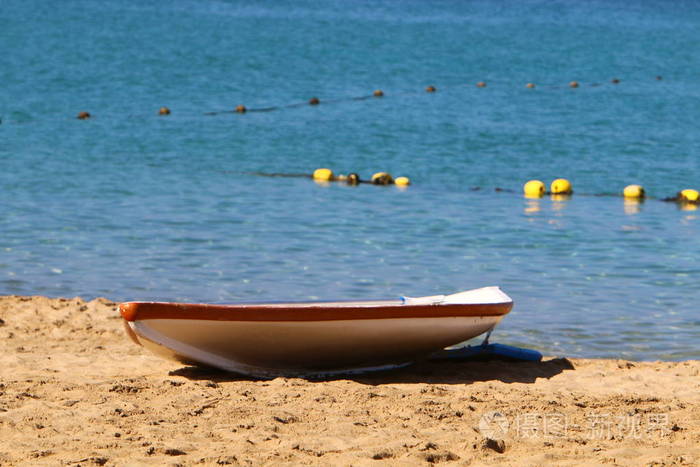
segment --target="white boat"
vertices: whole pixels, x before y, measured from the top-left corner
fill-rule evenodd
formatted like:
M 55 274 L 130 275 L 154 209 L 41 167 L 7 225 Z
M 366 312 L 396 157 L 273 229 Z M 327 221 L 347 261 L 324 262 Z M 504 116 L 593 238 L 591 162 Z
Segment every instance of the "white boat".
M 447 347 L 463 342 L 492 329 L 512 309 L 513 301 L 497 287 L 487 287 L 454 294 L 415 298 L 406 297 L 396 300 L 245 304 L 223 305 L 152 302 L 128 302 L 118 305 L 128 333 L 135 342 L 159 355 L 188 364 L 204 365 L 258 377 L 327 375 L 390 368 L 404 365 Z

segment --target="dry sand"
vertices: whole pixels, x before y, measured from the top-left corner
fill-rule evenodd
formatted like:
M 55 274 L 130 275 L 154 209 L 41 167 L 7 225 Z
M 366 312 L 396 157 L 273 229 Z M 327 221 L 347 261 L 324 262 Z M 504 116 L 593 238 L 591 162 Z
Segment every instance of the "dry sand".
M 357 377 L 319 381 L 279 378 L 265 382 L 205 369 L 187 367 L 152 356 L 126 338 L 115 304 L 105 299 L 91 300 L 0 296 L 0 465 L 425 465 L 431 463 L 445 465 L 698 465 L 700 461 L 700 362 L 638 362 L 549 358 L 540 363 L 471 362 L 421 363 L 405 369 Z

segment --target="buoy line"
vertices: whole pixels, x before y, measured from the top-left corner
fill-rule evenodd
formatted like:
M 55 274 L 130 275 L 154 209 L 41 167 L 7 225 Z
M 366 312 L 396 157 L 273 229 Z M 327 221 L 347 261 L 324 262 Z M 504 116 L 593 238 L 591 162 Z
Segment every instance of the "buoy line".
M 297 178 L 309 178 L 318 183 L 324 185 L 334 182 L 342 182 L 349 185 L 369 184 L 376 185 L 394 185 L 402 187 L 407 187 L 413 183 L 408 177 L 402 176 L 395 178 L 387 172 L 377 172 L 372 175 L 369 180 L 363 179 L 356 173 L 352 172 L 346 175 L 334 173 L 331 169 L 323 167 L 315 170 L 311 174 L 305 173 L 280 173 L 246 172 L 250 175 L 272 177 Z M 620 197 L 628 201 L 643 202 L 648 199 L 666 202 L 673 202 L 685 206 L 700 206 L 700 191 L 693 189 L 684 189 L 676 193 L 676 195 L 663 198 L 656 198 L 647 196 L 646 191 L 640 184 L 627 185 L 620 193 L 593 194 L 581 193 L 575 196 L 600 197 Z M 551 182 L 548 191 L 544 182 L 537 180 L 530 180 L 523 185 L 522 193 L 525 198 L 532 199 L 541 199 L 548 195 L 557 200 L 568 200 L 573 198 L 574 192 L 572 183 L 564 178 L 557 178 Z M 516 190 L 506 188 L 496 187 L 494 192 L 516 193 Z M 470 191 L 482 191 L 481 187 L 475 186 L 470 188 Z
M 390 96 L 413 96 L 427 93 L 431 94 L 439 92 L 435 85 L 427 85 L 422 93 L 415 90 L 406 90 L 388 93 L 382 89 L 376 89 L 370 94 L 357 96 L 322 99 L 316 96 L 311 97 L 305 102 L 298 102 L 294 103 L 261 107 L 249 107 L 244 104 L 238 104 L 229 109 L 204 112 L 200 115 L 209 116 L 214 116 L 230 114 L 243 114 L 261 112 L 269 112 L 311 106 L 318 106 L 322 104 L 337 104 L 347 102 L 362 101 Z M 540 84 L 533 82 L 528 82 L 521 86 L 533 91 L 542 90 L 579 89 L 583 87 L 598 87 L 608 84 L 615 86 L 621 86 L 623 82 L 620 78 L 612 78 L 608 83 L 598 82 L 584 82 L 576 80 L 571 81 L 567 84 Z M 442 91 L 459 88 L 473 87 L 482 90 L 494 88 L 500 89 L 506 86 L 512 86 L 512 81 L 506 84 L 502 81 L 482 81 L 472 83 L 464 83 L 447 85 L 438 88 Z M 94 118 L 98 115 L 84 109 L 76 114 L 75 118 L 81 120 L 89 120 Z M 177 113 L 169 107 L 163 106 L 154 114 L 161 117 L 166 117 Z M 663 81 L 663 76 L 656 76 L 654 81 Z M 7 123 L 7 119 L 3 122 L 4 117 L 0 116 L 0 124 Z
M 620 196 L 628 200 L 633 200 L 642 201 L 646 199 L 656 199 L 667 202 L 673 202 L 689 204 L 700 204 L 700 191 L 693 189 L 683 189 L 673 196 L 662 198 L 656 198 L 648 197 L 645 189 L 640 185 L 636 184 L 626 185 L 620 194 L 595 194 L 586 196 Z M 544 183 L 539 180 L 530 180 L 523 185 L 523 195 L 527 198 L 535 199 L 544 197 L 546 195 L 565 195 L 569 196 L 573 195 L 573 191 L 572 184 L 566 179 L 560 178 L 553 181 L 550 186 L 550 190 L 546 192 Z
M 336 174 L 331 169 L 325 168 L 318 168 L 312 174 L 302 173 L 277 173 L 255 172 L 245 172 L 245 174 L 259 176 L 278 178 L 309 178 L 318 183 L 323 184 L 327 184 L 331 182 L 340 182 L 354 186 L 361 184 L 384 185 L 394 185 L 402 187 L 409 186 L 412 182 L 408 177 L 402 176 L 395 178 L 387 172 L 376 172 L 368 179 L 361 178 L 357 173 L 353 172 L 346 174 Z

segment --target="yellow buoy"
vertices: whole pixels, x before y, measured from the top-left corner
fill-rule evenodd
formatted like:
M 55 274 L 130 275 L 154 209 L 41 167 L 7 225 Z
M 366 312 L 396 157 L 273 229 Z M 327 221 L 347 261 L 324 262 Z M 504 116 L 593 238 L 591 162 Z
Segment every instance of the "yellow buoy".
M 378 89 L 374 91 L 373 94 L 374 97 L 383 97 L 384 95 L 383 91 L 379 89 Z
M 332 170 L 331 170 L 327 168 L 317 168 L 313 173 L 312 177 L 314 180 L 321 181 L 330 181 L 334 178 Z
M 525 197 L 530 198 L 538 198 L 542 197 L 545 193 L 545 185 L 542 181 L 538 180 L 529 180 L 523 187 Z
M 92 116 L 91 115 L 89 112 L 85 111 L 82 111 L 77 115 L 77 119 L 86 120 L 84 119 L 88 119 Z
M 683 202 L 689 202 L 696 203 L 700 202 L 700 194 L 697 190 L 691 189 L 683 189 L 679 194 L 679 200 Z
M 435 87 L 431 85 L 426 87 L 426 92 L 431 93 L 432 93 L 437 91 L 436 87 Z
M 394 182 L 393 177 L 389 174 L 385 172 L 378 172 L 374 174 L 373 174 L 371 178 L 371 182 L 374 184 L 381 185 L 386 185 L 391 184 Z
M 164 115 L 170 115 L 171 113 L 170 109 L 167 107 L 161 107 L 159 110 L 159 115 L 163 116 Z
M 550 190 L 552 194 L 572 194 L 572 186 L 570 182 L 565 179 L 561 178 L 555 180 L 551 183 Z
M 526 87 L 530 89 L 533 89 L 537 86 L 533 83 L 528 83 L 527 82 Z
M 360 183 L 360 179 L 358 174 L 356 173 L 349 173 L 346 179 L 346 183 L 349 185 L 357 185 Z
M 577 88 L 579 87 L 579 83 L 577 81 L 573 81 L 569 83 L 569 86 L 572 88 Z
M 645 191 L 643 187 L 639 185 L 630 185 L 625 187 L 623 191 L 623 195 L 625 198 L 636 199 L 641 199 L 645 197 Z
M 395 184 L 399 186 L 407 186 L 411 184 L 410 180 L 408 177 L 400 176 L 402 177 L 397 177 L 394 181 Z
M 243 113 L 247 112 L 247 109 L 245 105 L 239 105 L 235 107 L 235 112 L 239 113 Z

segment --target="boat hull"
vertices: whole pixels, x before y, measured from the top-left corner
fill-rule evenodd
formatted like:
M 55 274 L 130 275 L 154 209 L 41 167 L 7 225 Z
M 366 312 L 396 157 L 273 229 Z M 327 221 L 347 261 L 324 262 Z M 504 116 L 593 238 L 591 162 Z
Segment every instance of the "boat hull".
M 260 376 L 318 373 L 403 364 L 442 348 L 464 341 L 488 331 L 500 321 L 501 317 L 442 317 L 429 319 L 419 318 L 322 321 L 318 322 L 256 322 L 177 320 L 160 319 L 129 323 L 142 345 L 160 355 L 186 363 L 197 362 L 231 371 Z

